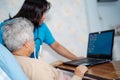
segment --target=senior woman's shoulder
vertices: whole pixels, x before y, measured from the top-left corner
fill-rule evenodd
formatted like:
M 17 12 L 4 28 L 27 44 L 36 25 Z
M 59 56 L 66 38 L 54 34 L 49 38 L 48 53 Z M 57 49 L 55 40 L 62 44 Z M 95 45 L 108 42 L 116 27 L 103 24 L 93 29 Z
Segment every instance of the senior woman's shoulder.
M 34 65 L 41 67 L 49 67 L 52 68 L 50 67 L 54 68 L 52 66 L 45 62 L 41 60 L 33 58 L 22 56 L 16 56 L 15 54 L 15 56 L 18 61 L 19 62 L 23 64 Z
M 23 70 L 27 75 L 30 79 L 31 80 L 56 80 L 57 79 L 57 75 L 56 77 L 57 73 L 57 70 L 48 64 L 40 60 L 39 60 L 32 58 L 20 56 L 15 56 L 18 61 L 23 69 Z

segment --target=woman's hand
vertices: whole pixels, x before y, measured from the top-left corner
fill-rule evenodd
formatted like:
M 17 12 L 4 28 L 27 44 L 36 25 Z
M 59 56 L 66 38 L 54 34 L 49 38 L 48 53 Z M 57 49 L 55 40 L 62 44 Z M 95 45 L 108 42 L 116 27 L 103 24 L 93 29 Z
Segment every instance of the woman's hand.
M 81 56 L 76 58 L 78 59 L 76 60 L 82 59 L 87 57 Z
M 86 71 L 87 73 L 88 68 L 85 66 L 79 65 L 75 70 L 74 74 L 77 76 L 81 77 L 82 79 L 85 73 Z

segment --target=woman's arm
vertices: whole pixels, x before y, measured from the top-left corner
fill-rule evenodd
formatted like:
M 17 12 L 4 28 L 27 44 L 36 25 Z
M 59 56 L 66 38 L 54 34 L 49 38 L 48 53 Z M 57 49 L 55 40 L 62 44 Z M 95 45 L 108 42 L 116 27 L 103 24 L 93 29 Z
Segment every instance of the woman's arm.
M 73 54 L 61 45 L 57 42 L 55 41 L 50 47 L 54 50 L 59 54 L 69 59 L 74 60 L 78 59 L 78 57 Z

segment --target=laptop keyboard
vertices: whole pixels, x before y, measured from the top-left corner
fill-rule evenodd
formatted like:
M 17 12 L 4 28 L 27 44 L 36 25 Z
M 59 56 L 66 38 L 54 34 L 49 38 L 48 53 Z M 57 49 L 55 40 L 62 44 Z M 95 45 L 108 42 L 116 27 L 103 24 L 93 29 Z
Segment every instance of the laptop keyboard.
M 94 58 L 85 58 L 83 59 L 71 61 L 64 63 L 65 65 L 78 66 L 79 65 L 90 66 L 103 63 L 108 62 L 111 60 L 100 59 Z
M 87 59 L 82 59 L 78 61 L 75 61 L 74 64 L 81 64 L 81 62 L 84 63 L 82 62 L 86 63 L 90 63 L 89 64 L 97 62 L 102 62 L 100 63 L 105 62 L 105 60 L 99 59 L 89 58 Z
M 86 62 L 93 62 L 102 61 L 104 60 L 98 59 L 89 58 L 84 60 Z

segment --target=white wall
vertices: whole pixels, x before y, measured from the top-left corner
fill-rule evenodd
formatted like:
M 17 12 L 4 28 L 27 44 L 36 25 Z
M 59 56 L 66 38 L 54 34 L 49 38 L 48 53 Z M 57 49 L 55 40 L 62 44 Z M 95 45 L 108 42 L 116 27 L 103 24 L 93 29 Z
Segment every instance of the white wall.
M 87 12 L 88 10 L 87 14 L 88 12 L 89 27 L 89 32 L 93 32 L 105 30 L 110 29 L 112 29 L 116 26 L 114 25 L 120 24 L 120 15 L 119 17 L 120 11 L 120 7 L 119 3 L 120 5 L 120 0 L 119 0 L 115 2 L 97 2 L 97 0 L 86 0 Z
M 4 20 L 9 18 L 9 13 L 12 17 L 13 16 L 18 12 L 22 5 L 24 1 L 25 0 L 0 0 L 0 22 L 2 22 Z
M 108 29 L 113 28 L 118 24 L 120 24 L 120 0 L 113 2 L 99 3 L 98 4 L 98 10 L 99 18 L 101 26 L 99 26 L 103 28 L 101 29 Z
M 97 0 L 86 0 L 86 4 L 87 8 L 85 9 L 87 9 L 87 13 L 89 26 L 89 32 L 93 32 L 101 30 L 100 25 L 98 11 L 97 4 Z

